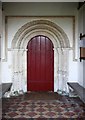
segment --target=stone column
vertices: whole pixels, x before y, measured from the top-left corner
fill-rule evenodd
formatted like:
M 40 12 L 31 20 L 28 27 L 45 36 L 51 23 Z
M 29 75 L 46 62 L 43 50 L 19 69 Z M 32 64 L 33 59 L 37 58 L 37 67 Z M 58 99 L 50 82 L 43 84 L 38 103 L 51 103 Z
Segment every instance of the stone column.
M 68 70 L 69 62 L 68 64 L 69 59 L 68 61 L 69 57 L 69 49 L 67 48 L 58 48 L 59 56 L 59 64 L 57 73 L 58 73 L 59 86 L 59 90 L 57 91 L 61 91 L 62 93 L 62 91 L 67 92 L 67 88 L 68 74 Z
M 13 49 L 11 50 L 12 52 L 12 66 L 13 64 L 12 68 L 13 72 L 12 70 L 12 80 L 13 84 L 12 89 L 13 91 L 17 91 L 19 87 L 18 82 L 19 84 L 18 74 L 19 72 L 18 67 L 19 69 L 18 58 L 18 49 Z
M 59 63 L 57 62 L 59 62 L 58 57 L 59 59 L 59 55 L 56 47 L 54 49 L 53 47 L 54 53 L 54 92 L 57 92 L 58 86 L 58 81 L 59 83 L 58 79 L 58 75 L 57 72 Z
M 58 61 L 58 68 L 57 72 L 58 76 L 58 91 L 61 90 L 62 90 L 63 83 L 62 82 L 62 56 L 63 52 L 61 48 L 57 48 L 59 54 Z
M 26 73 L 25 75 L 26 71 L 26 66 L 25 68 L 26 62 L 26 58 L 25 60 L 26 54 L 26 50 L 24 49 L 12 49 L 12 55 L 13 53 L 12 57 L 13 55 L 13 61 L 12 59 L 13 63 L 13 70 L 12 74 L 13 78 L 12 76 L 13 85 L 12 90 L 14 91 L 18 91 L 19 93 L 20 90 L 27 91 L 25 89 L 27 88 L 24 87 L 26 83 L 26 79 L 25 81 L 26 77 Z
M 27 49 L 24 49 L 22 52 L 22 79 L 21 86 L 23 91 L 26 92 L 27 92 Z
M 63 91 L 68 92 L 67 88 L 67 84 L 69 73 L 69 68 L 68 70 L 69 66 L 69 48 L 64 48 L 63 51 L 64 65 L 62 69 L 63 71 L 63 82 L 64 86 L 63 87 Z

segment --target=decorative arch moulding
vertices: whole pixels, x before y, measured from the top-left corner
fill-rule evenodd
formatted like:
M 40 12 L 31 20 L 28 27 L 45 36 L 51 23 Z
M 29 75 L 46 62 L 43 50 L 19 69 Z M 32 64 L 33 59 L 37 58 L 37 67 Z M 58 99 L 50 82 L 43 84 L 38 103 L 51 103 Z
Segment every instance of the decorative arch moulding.
M 50 24 L 53 23 L 51 27 L 54 27 L 54 29 L 57 29 L 53 26 L 55 26 L 55 23 L 57 27 L 58 26 L 60 25 L 56 23 L 54 21 L 57 19 L 68 19 L 72 20 L 72 36 L 73 34 L 72 39 L 72 46 L 70 47 L 69 45 L 69 49 L 72 50 L 73 50 L 73 60 L 76 61 L 77 61 L 76 56 L 75 58 L 76 54 L 76 50 L 74 49 L 76 49 L 75 44 L 75 16 L 5 16 L 5 35 L 4 46 L 5 50 L 4 48 L 4 55 L 5 53 L 4 57 L 5 56 L 4 60 L 7 61 L 7 51 L 9 51 L 14 48 L 8 47 L 8 27 L 9 27 L 8 23 L 9 19 L 13 19 L 12 20 L 16 19 L 17 22 L 17 19 L 21 19 L 19 20 L 25 19 L 25 20 L 24 24 L 16 31 L 16 34 L 18 30 L 25 25 L 26 25 L 26 23 L 31 25 L 31 22 L 29 21 L 36 21 L 37 23 L 37 19 L 39 21 L 44 21 L 42 20 L 46 21 L 50 21 Z M 49 26 L 49 23 L 47 23 L 45 24 Z M 28 20 L 28 22 L 25 21 Z M 60 28 L 62 28 L 61 26 Z M 16 49 L 15 47 L 14 49 Z
M 44 31 L 44 34 L 48 32 L 48 34 L 51 34 L 55 39 L 56 40 L 58 38 L 59 43 L 57 47 L 65 48 L 69 48 L 70 47 L 70 43 L 68 38 L 66 34 L 63 30 L 63 29 L 59 27 L 59 26 L 48 20 L 34 20 L 32 21 L 27 23 L 20 28 L 16 33 L 12 41 L 12 48 L 22 48 L 24 46 L 23 42 L 24 43 L 25 40 L 26 42 L 26 38 L 29 39 L 27 38 L 31 39 L 31 38 L 40 34 L 42 35 Z M 21 46 L 22 43 L 22 47 Z M 28 43 L 28 40 L 27 41 Z M 27 43 L 26 44 L 27 46 Z

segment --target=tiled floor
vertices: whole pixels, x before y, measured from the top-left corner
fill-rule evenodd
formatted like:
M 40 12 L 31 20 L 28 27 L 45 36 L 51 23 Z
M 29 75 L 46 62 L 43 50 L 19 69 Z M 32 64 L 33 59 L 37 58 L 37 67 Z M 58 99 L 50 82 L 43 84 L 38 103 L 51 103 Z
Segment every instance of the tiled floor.
M 4 98 L 3 101 L 3 118 L 24 118 L 22 119 L 27 118 L 81 118 L 83 120 L 85 118 L 85 114 L 84 105 L 80 100 L 80 99 L 65 97 L 63 96 L 64 97 L 59 97 L 59 95 L 56 95 L 56 99 L 53 100 L 39 99 L 39 96 L 38 99 L 29 99 L 30 96 L 28 92 L 28 94 L 19 96 L 18 97 Z

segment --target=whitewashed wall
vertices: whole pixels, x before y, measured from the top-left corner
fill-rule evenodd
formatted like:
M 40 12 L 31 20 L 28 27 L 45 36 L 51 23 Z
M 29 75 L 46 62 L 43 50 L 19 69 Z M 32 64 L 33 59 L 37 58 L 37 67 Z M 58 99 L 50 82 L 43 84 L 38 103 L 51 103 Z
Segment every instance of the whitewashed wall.
M 1 100 L 2 94 L 1 96 L 2 89 L 1 82 L 2 84 L 1 78 L 2 80 L 1 75 L 1 37 L 0 39 L 0 120 L 2 117 L 2 98 Z M 0 35 L 2 38 L 2 3 L 0 1 Z
M 85 22 L 85 4 L 84 3 L 83 9 L 84 13 L 83 11 L 83 17 Z M 83 74 L 83 85 L 85 89 L 85 74 Z M 83 63 L 83 73 L 85 73 L 85 60 Z M 83 24 L 83 32 L 85 35 L 85 23 L 84 21 Z
M 1 72 L 1 40 L 2 28 L 2 3 L 0 1 L 0 74 Z M 0 77 L 0 85 L 1 83 L 1 75 Z
M 85 21 L 84 23 L 85 19 L 85 3 L 79 10 L 79 16 L 78 14 L 79 20 L 79 32 L 78 36 L 81 34 L 79 33 L 85 34 Z M 78 75 L 78 81 L 81 85 L 85 87 L 85 60 L 80 61 L 82 62 L 79 61 L 79 75 L 78 73 L 79 77 Z M 79 50 L 79 57 L 80 55 L 80 48 Z M 79 38 L 79 40 L 80 40 L 80 39 Z
M 78 41 L 78 35 L 77 26 L 78 28 L 77 21 L 77 3 L 32 3 L 24 4 L 26 3 L 21 4 L 17 3 L 4 3 L 3 6 L 4 11 L 4 15 L 19 16 L 23 16 L 23 19 L 17 19 L 15 18 L 9 19 L 8 24 L 7 31 L 7 37 L 8 43 L 6 40 L 7 44 L 7 49 L 11 47 L 11 42 L 15 34 L 20 27 L 31 20 L 32 19 L 25 18 L 24 20 L 24 16 L 56 16 L 74 16 L 76 17 L 75 21 L 76 25 L 75 38 L 76 43 L 75 44 L 76 48 L 75 52 L 76 54 L 75 58 L 77 59 L 78 55 L 77 51 L 78 47 L 77 45 Z M 4 61 L 2 65 L 3 65 L 2 71 L 2 81 L 5 82 L 12 82 L 12 61 L 11 61 L 12 59 L 9 51 L 8 54 L 7 61 Z M 73 52 L 74 51 L 70 50 L 69 55 L 69 76 L 68 81 L 78 81 L 78 63 L 77 61 L 73 61 Z M 71 22 L 66 24 L 62 20 L 57 19 L 57 24 L 61 26 L 60 27 L 64 29 L 64 30 L 67 34 L 70 41 L 71 47 L 73 43 L 72 38 L 72 29 Z M 4 42 L 5 45 L 5 36 L 3 40 Z M 53 22 L 55 22 L 55 19 L 52 19 Z M 4 52 L 5 50 L 5 46 L 3 50 Z

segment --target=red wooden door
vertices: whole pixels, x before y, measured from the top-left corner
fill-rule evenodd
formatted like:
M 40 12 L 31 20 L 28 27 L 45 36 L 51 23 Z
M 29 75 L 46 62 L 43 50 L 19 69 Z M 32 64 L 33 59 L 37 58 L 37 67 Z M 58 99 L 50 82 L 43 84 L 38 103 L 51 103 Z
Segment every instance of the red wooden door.
M 30 91 L 53 91 L 54 89 L 54 56 L 53 45 L 50 39 L 44 36 L 40 36 L 42 35 L 38 36 L 37 36 L 31 39 L 28 43 L 27 50 L 28 48 L 27 57 L 27 90 Z

